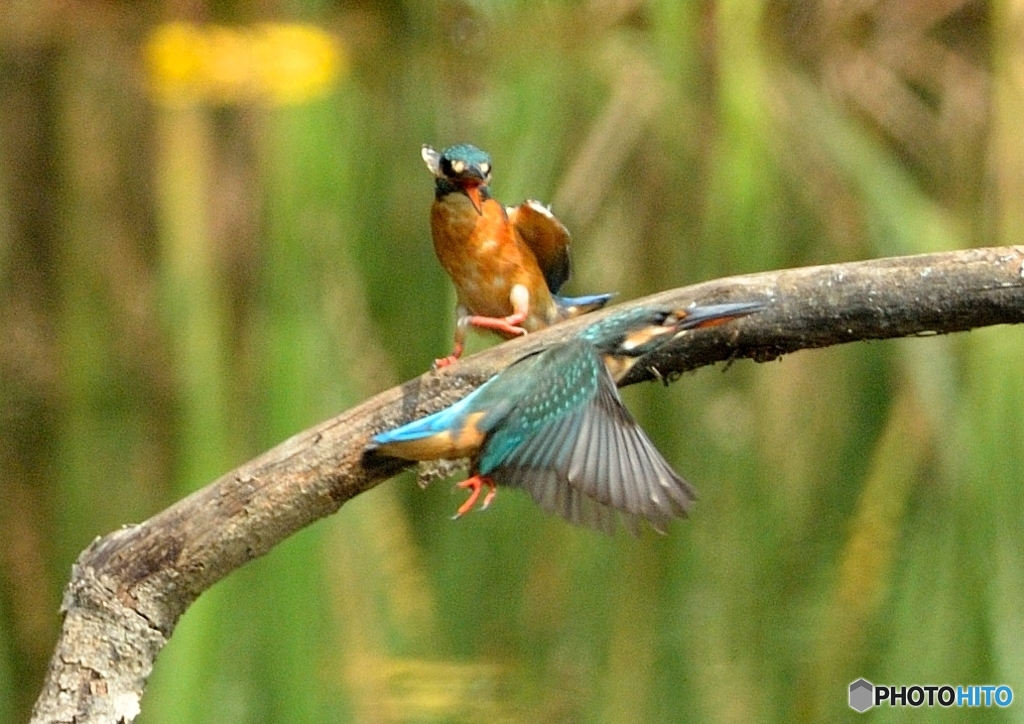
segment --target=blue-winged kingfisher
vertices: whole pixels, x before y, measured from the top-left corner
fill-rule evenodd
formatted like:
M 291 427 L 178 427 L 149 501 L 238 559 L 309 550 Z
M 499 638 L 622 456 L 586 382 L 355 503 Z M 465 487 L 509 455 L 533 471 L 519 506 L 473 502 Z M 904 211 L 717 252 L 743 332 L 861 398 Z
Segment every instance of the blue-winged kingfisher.
M 474 506 L 484 486 L 488 488 L 482 507 L 486 508 L 494 498 L 497 485 L 524 488 L 543 509 L 574 522 L 612 531 L 619 515 L 634 531 L 641 518 L 661 532 L 673 517 L 684 517 L 695 498 L 694 489 L 672 469 L 622 403 L 615 384 L 647 354 L 685 330 L 715 325 L 756 312 L 764 307 L 760 301 L 693 306 L 680 310 L 639 308 L 608 316 L 566 342 L 524 356 L 449 408 L 373 437 L 366 452 L 409 460 L 469 459 L 471 477 L 458 485 L 472 492 L 454 516 L 459 518 Z

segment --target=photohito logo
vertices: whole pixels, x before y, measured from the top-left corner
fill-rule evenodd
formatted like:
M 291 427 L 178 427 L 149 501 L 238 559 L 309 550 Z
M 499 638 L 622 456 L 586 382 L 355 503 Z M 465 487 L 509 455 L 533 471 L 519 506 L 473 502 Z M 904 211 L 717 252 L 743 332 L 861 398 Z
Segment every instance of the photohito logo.
M 858 712 L 862 713 L 873 707 L 882 705 L 919 707 L 923 706 L 960 707 L 1007 707 L 1013 702 L 1013 691 L 1008 685 L 972 685 L 968 686 L 934 685 L 917 685 L 903 686 L 875 685 L 861 677 L 849 685 L 849 706 Z

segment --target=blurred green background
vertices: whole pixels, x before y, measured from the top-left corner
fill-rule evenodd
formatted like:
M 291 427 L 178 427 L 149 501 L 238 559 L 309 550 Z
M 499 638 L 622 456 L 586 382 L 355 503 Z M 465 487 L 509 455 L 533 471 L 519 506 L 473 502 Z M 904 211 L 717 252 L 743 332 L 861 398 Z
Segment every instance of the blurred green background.
M 574 233 L 575 293 L 617 290 L 622 300 L 712 277 L 778 268 L 1020 241 L 1024 223 L 1024 9 L 1020 1 L 834 0 L 315 2 L 0 1 L 0 724 L 26 720 L 59 628 L 58 601 L 76 555 L 96 536 L 144 518 L 285 438 L 423 370 L 450 349 L 455 297 L 431 250 L 427 217 L 433 184 L 419 157 L 420 143 L 472 142 L 492 152 L 499 200 L 545 199 Z M 695 372 L 667 389 L 654 384 L 626 390 L 626 401 L 670 460 L 702 493 L 694 516 L 664 535 L 605 537 L 542 514 L 524 495 L 506 490 L 487 513 L 448 520 L 461 497 L 445 482 L 420 491 L 407 474 L 372 490 L 217 585 L 189 611 L 158 660 L 140 722 L 779 722 L 853 719 L 846 686 L 861 675 L 877 683 L 1007 684 L 1024 697 L 1024 330 L 1005 327 L 946 337 L 855 345 Z M 875 719 L 1024 720 L 1022 705 L 1003 710 L 875 711 Z

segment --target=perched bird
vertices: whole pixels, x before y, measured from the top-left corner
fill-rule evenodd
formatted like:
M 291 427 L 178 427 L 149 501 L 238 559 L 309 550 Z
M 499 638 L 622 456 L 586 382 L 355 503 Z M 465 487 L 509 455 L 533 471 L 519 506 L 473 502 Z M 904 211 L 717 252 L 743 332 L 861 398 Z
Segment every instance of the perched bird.
M 523 357 L 451 407 L 372 438 L 366 453 L 415 460 L 470 458 L 470 478 L 457 485 L 472 492 L 454 516 L 460 517 L 474 506 L 484 486 L 488 489 L 482 508 L 491 504 L 498 485 L 524 488 L 541 507 L 573 522 L 612 531 L 618 513 L 634 531 L 641 518 L 661 532 L 672 517 L 684 517 L 695 497 L 692 487 L 675 473 L 623 405 L 615 384 L 643 357 L 683 330 L 717 324 L 758 311 L 764 305 L 755 302 L 695 306 L 675 311 L 643 307 L 612 315 L 590 326 L 573 339 Z
M 491 159 L 484 151 L 466 143 L 439 152 L 425 144 L 421 155 L 435 179 L 435 199 L 431 211 L 431 229 L 436 256 L 455 284 L 458 301 L 458 318 L 453 354 L 434 362 L 439 367 L 452 363 L 462 355 L 467 328 L 471 326 L 488 329 L 510 338 L 601 307 L 613 296 L 608 294 L 571 298 L 556 296 L 570 274 L 569 233 L 548 208 L 535 201 L 525 201 L 518 207 L 506 208 L 490 196 Z

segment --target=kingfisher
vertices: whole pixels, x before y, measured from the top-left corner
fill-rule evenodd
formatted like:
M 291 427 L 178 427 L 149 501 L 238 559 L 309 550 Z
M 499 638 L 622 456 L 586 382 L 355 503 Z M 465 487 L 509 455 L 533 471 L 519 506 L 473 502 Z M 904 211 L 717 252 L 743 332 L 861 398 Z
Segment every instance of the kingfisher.
M 366 454 L 418 461 L 469 458 L 470 477 L 457 485 L 471 492 L 453 518 L 459 518 L 475 506 L 483 488 L 488 488 L 481 507 L 488 508 L 499 485 L 525 489 L 542 508 L 575 523 L 613 532 L 619 516 L 635 532 L 643 519 L 661 533 L 673 517 L 685 517 L 695 498 L 695 490 L 673 470 L 622 403 L 616 384 L 646 355 L 684 330 L 721 324 L 763 309 L 761 301 L 692 306 L 679 310 L 640 307 L 606 317 L 568 341 L 539 350 L 521 358 L 449 408 L 371 438 Z
M 462 354 L 468 327 L 491 330 L 509 339 L 604 306 L 613 295 L 603 294 L 571 298 L 556 295 L 570 275 L 569 231 L 542 203 L 529 199 L 518 206 L 506 208 L 489 194 L 492 166 L 489 154 L 470 144 L 458 144 L 439 152 L 428 145 L 422 147 L 422 157 L 435 179 L 435 198 L 431 211 L 431 229 L 436 256 L 455 284 L 458 302 L 454 349 L 450 356 L 435 361 L 435 368 L 454 363 Z

